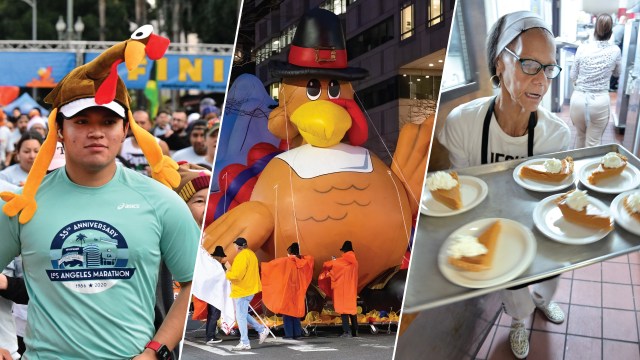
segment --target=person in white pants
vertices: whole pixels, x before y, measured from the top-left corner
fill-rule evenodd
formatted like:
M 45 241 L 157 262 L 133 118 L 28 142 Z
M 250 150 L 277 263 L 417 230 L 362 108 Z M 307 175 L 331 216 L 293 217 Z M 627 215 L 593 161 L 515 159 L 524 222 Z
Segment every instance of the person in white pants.
M 570 117 L 577 131 L 575 147 L 580 148 L 600 145 L 604 131 L 609 121 L 610 113 L 610 105 L 609 86 L 611 76 L 619 76 L 621 67 L 621 53 L 619 47 L 609 42 L 612 32 L 612 18 L 607 14 L 598 15 L 594 31 L 594 41 L 578 46 L 570 76 L 575 86 L 570 102 Z

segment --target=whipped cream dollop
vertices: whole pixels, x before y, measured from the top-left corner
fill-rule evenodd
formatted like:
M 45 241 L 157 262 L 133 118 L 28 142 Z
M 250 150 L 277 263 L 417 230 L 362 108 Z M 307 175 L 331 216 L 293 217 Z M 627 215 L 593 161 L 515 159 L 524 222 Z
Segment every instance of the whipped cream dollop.
M 426 183 L 429 190 L 433 191 L 441 189 L 448 190 L 458 185 L 458 183 L 450 174 L 446 172 L 440 171 L 427 178 Z
M 544 165 L 546 171 L 550 173 L 559 173 L 562 169 L 562 161 L 558 159 L 554 158 L 546 160 L 545 160 L 543 165 Z
M 636 213 L 640 213 L 640 193 L 635 193 L 627 197 L 626 202 L 632 212 Z
M 568 195 L 567 194 L 566 201 L 567 205 L 574 210 L 578 211 L 582 211 L 588 204 L 588 199 L 585 191 L 575 190 Z
M 611 168 L 618 168 L 624 164 L 623 160 L 618 156 L 616 152 L 609 152 L 602 158 L 601 163 L 602 163 L 604 167 Z
M 489 251 L 484 245 L 478 242 L 478 238 L 473 236 L 467 235 L 459 235 L 453 239 L 451 244 L 447 250 L 448 256 L 458 259 L 462 257 L 471 257 L 485 254 Z

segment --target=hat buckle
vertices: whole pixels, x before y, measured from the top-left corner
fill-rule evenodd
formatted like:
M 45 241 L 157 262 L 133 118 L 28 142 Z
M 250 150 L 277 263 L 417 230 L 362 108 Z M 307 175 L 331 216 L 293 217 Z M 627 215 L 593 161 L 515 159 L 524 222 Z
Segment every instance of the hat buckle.
M 315 60 L 317 63 L 326 62 L 335 62 L 336 60 L 336 52 L 335 47 L 316 47 L 315 49 L 314 47 L 315 53 Z M 322 53 L 321 54 L 321 50 L 326 55 L 328 50 L 329 52 L 329 58 L 324 58 L 320 57 Z

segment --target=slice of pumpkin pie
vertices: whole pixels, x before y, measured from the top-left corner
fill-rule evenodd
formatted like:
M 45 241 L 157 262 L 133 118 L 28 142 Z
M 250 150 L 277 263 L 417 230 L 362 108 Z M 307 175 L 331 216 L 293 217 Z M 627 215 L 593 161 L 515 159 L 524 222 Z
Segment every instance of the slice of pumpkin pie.
M 628 214 L 637 221 L 640 222 L 640 193 L 636 192 L 624 198 L 623 205 Z
M 595 185 L 604 179 L 615 177 L 620 175 L 625 168 L 627 164 L 627 159 L 625 156 L 615 152 L 610 152 L 603 156 L 600 163 L 596 169 L 591 173 L 587 180 L 590 184 Z
M 455 171 L 449 172 L 439 171 L 430 176 L 426 180 L 427 186 L 431 194 L 435 200 L 443 204 L 453 210 L 461 209 L 463 205 L 462 202 L 460 190 L 460 184 L 458 176 Z
M 519 176 L 524 179 L 528 179 L 536 181 L 555 182 L 562 182 L 573 173 L 574 165 L 572 157 L 566 157 L 565 159 L 561 160 L 554 158 L 545 160 L 543 164 L 535 164 L 523 166 L 520 170 Z
M 452 265 L 460 269 L 464 270 L 477 272 L 491 269 L 496 249 L 497 242 L 501 228 L 501 221 L 496 221 L 490 225 L 477 237 L 466 235 L 462 235 L 455 238 L 447 250 L 448 262 Z
M 608 231 L 613 228 L 613 222 L 611 218 L 589 203 L 589 201 L 585 191 L 577 190 L 572 190 L 557 198 L 555 201 L 557 205 L 560 209 L 563 216 L 566 221 L 582 226 L 594 229 Z

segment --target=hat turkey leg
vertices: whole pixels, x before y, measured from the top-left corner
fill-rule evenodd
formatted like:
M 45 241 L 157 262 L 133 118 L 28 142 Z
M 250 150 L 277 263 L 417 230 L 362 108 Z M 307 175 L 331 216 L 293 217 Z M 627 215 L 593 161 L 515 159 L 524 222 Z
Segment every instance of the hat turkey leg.
M 38 208 L 35 199 L 36 192 L 46 173 L 56 150 L 57 140 L 55 136 L 48 136 L 45 140 L 40 149 L 32 167 L 26 179 L 22 194 L 16 194 L 8 192 L 0 193 L 0 197 L 7 202 L 3 207 L 3 211 L 7 216 L 12 217 L 21 211 L 19 218 L 19 222 L 23 224 L 27 223 L 33 216 Z M 49 131 L 57 134 L 57 126 L 55 121 L 57 114 L 57 108 L 54 108 L 49 115 L 48 122 Z
M 128 117 L 131 129 L 142 151 L 149 162 L 152 169 L 152 177 L 163 184 L 172 188 L 176 188 L 180 183 L 181 177 L 177 171 L 178 165 L 173 159 L 163 154 L 160 148 L 157 144 L 156 138 L 136 123 L 130 110 L 128 110 Z

